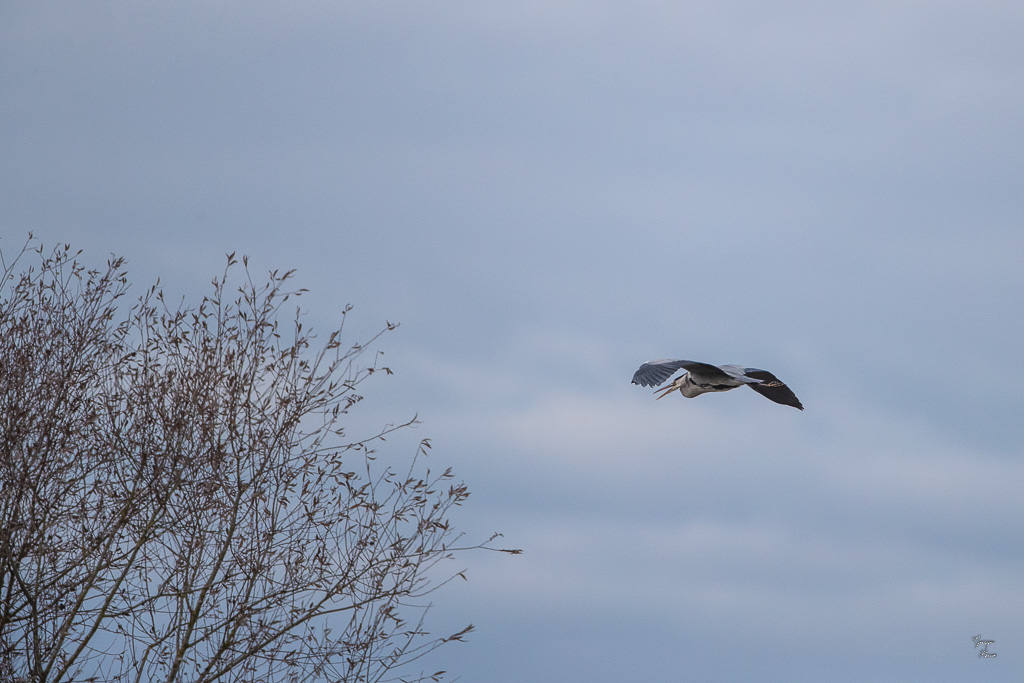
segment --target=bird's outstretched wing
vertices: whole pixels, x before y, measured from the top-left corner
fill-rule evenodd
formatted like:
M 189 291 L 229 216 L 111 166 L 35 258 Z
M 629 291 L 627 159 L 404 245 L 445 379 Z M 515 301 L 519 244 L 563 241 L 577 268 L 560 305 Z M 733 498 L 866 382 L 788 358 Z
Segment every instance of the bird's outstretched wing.
M 718 367 L 710 364 L 686 360 L 659 359 L 647 362 L 641 365 L 632 378 L 632 383 L 647 387 L 660 385 L 680 369 L 698 373 L 710 378 L 718 376 L 729 378 L 728 374 Z
M 800 401 L 789 387 L 770 372 L 753 368 L 746 368 L 746 376 L 756 379 L 763 380 L 759 384 L 747 384 L 753 390 L 772 401 L 784 405 L 794 407 L 802 411 L 804 407 Z

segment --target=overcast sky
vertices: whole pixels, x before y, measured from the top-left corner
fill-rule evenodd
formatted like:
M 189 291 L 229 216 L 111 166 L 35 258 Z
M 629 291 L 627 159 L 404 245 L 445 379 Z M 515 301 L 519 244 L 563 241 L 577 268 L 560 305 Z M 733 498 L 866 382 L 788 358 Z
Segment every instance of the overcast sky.
M 198 297 L 232 250 L 251 255 L 254 270 L 296 268 L 313 324 L 326 331 L 351 302 L 353 343 L 390 320 L 402 325 L 379 345 L 396 374 L 368 386 L 362 425 L 420 415 L 423 425 L 384 451 L 406 459 L 419 437 L 433 440 L 432 467 L 452 466 L 474 493 L 456 519 L 472 541 L 499 530 L 522 557 L 482 553 L 461 558 L 469 577 L 437 593 L 429 625 L 439 633 L 475 623 L 478 632 L 430 660 L 469 681 L 1019 681 L 1024 673 L 1024 367 L 1020 362 L 1024 325 L 1024 6 L 1019 2 L 556 2 L 0 3 L 0 248 L 9 254 L 32 230 L 45 245 L 69 241 L 99 266 L 112 251 L 127 258 L 138 293 L 159 277 L 172 294 Z M 767 368 L 789 383 L 807 408 L 802 413 L 745 391 L 660 401 L 628 381 L 639 363 L 662 356 Z M 999 657 L 981 660 L 970 638 L 981 634 Z

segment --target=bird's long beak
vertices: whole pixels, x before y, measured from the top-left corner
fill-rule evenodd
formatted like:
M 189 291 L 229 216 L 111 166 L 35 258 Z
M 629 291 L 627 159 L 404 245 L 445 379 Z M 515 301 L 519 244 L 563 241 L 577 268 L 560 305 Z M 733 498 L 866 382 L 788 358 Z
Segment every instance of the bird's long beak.
M 655 393 L 662 392 L 660 396 L 657 396 L 657 400 L 659 400 L 670 394 L 670 393 L 678 388 L 673 384 L 666 387 L 660 388 L 654 391 Z

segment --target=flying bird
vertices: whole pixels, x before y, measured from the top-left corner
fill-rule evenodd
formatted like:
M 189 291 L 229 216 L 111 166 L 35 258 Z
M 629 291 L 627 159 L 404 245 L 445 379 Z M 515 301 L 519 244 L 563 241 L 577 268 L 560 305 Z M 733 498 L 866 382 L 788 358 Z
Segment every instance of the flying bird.
M 687 371 L 667 386 L 655 391 L 660 399 L 677 390 L 685 397 L 692 398 L 704 393 L 727 391 L 745 385 L 765 397 L 777 403 L 803 410 L 802 404 L 790 388 L 769 371 L 735 365 L 717 366 L 705 363 L 686 360 L 661 359 L 643 363 L 633 376 L 632 383 L 642 386 L 659 386 L 680 369 Z

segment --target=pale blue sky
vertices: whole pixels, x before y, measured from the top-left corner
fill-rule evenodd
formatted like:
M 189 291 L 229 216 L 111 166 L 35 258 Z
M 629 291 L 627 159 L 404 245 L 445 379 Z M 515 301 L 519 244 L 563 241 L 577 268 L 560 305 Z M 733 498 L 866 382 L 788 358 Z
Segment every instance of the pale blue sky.
M 469 578 L 437 594 L 432 624 L 441 632 L 474 622 L 478 633 L 430 660 L 470 681 L 1018 681 L 1024 673 L 1024 388 L 1022 301 L 1024 294 L 1024 5 L 1014 2 L 759 3 L 725 2 L 41 3 L 0 4 L 0 248 L 15 249 L 30 229 L 46 244 L 69 240 L 97 265 L 111 252 L 126 256 L 139 289 L 160 277 L 171 293 L 198 296 L 232 250 L 250 255 L 255 269 L 297 268 L 312 323 L 323 330 L 352 302 L 354 335 L 368 334 L 389 319 L 402 325 L 380 343 L 395 374 L 368 389 L 361 425 L 419 415 L 425 423 L 386 450 L 403 459 L 419 437 L 432 438 L 436 467 L 452 465 L 474 493 L 457 519 L 473 539 L 501 530 L 523 556 L 464 556 Z M 808 409 L 801 414 L 746 391 L 658 402 L 628 381 L 640 362 L 664 356 L 769 368 L 789 383 Z M 994 641 L 995 659 L 979 660 L 970 640 L 976 633 Z

